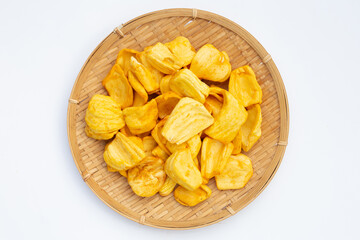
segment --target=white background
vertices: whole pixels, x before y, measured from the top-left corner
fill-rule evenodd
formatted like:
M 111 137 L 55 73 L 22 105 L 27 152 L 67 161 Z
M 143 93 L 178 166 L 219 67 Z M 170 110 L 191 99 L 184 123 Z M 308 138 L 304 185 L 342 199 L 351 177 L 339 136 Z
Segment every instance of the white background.
M 334 239 L 360 239 L 360 153 L 360 103 L 359 99 L 360 79 L 359 75 L 360 63 L 360 1 L 354 1 L 210 1 L 140 1 L 136 0 L 118 1 L 1 1 L 0 6 L 0 158 L 1 162 L 0 183 L 0 239 L 165 239 L 202 239 Z M 290 126 L 289 143 L 282 163 L 274 179 L 261 195 L 247 207 L 234 216 L 214 225 L 196 230 L 174 231 L 151 228 L 131 221 L 113 211 L 98 199 L 82 180 L 75 166 L 69 149 L 66 130 L 66 116 L 68 100 L 75 79 L 87 57 L 102 39 L 118 25 L 146 12 L 173 7 L 185 7 L 203 9 L 223 15 L 241 25 L 257 38 L 272 56 L 281 73 L 287 90 L 290 107 Z

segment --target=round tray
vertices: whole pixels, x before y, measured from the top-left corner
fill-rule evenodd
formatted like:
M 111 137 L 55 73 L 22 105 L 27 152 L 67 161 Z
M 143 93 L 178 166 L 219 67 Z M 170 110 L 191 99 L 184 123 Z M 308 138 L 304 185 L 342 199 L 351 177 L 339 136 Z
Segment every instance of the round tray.
M 118 27 L 103 40 L 90 55 L 81 70 L 73 87 L 69 101 L 67 121 L 68 137 L 70 146 L 75 163 L 84 180 L 96 195 L 107 205 L 122 215 L 139 223 L 159 228 L 172 229 L 188 229 L 201 227 L 218 222 L 234 214 L 246 206 L 259 195 L 273 177 L 283 157 L 287 143 L 288 134 L 289 116 L 287 97 L 281 77 L 271 57 L 256 39 L 240 26 L 224 17 L 205 11 L 193 9 L 168 9 L 149 13 L 138 17 Z M 149 198 L 139 197 L 133 193 L 125 178 L 118 173 L 108 172 L 103 157 L 105 141 L 98 141 L 87 137 L 84 131 L 85 125 L 85 113 L 91 96 L 95 94 L 107 94 L 101 83 L 104 78 L 114 63 L 118 52 L 123 48 L 131 48 L 140 51 L 145 47 L 160 42 L 168 42 L 181 35 L 187 37 L 196 50 L 206 43 L 210 43 L 220 50 L 228 53 L 233 69 L 247 64 L 252 67 L 263 90 L 262 117 L 262 137 L 247 154 L 252 160 L 254 169 L 254 175 L 244 189 L 221 191 L 217 189 L 213 178 L 209 183 L 212 193 L 210 198 L 194 207 L 186 207 L 176 202 L 172 194 L 166 197 L 162 197 L 157 194 Z

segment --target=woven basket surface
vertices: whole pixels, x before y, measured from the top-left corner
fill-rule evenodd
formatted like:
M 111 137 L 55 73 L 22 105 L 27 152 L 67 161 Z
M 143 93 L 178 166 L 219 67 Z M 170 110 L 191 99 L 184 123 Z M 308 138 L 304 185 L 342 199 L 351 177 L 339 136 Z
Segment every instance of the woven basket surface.
M 268 183 L 277 169 L 285 151 L 288 132 L 288 110 L 285 90 L 281 78 L 271 57 L 252 36 L 236 24 L 218 15 L 203 11 L 188 9 L 170 9 L 147 14 L 129 22 L 109 35 L 94 51 L 86 62 L 78 77 L 71 94 L 68 112 L 68 132 L 70 145 L 75 162 L 84 180 L 100 199 L 117 212 L 137 222 L 155 227 L 171 229 L 189 229 L 208 225 L 219 221 L 234 214 L 252 201 L 263 189 Z M 90 98 L 95 94 L 107 94 L 101 83 L 104 78 L 114 63 L 118 52 L 123 48 L 130 48 L 142 51 L 144 47 L 160 42 L 168 42 L 181 35 L 188 38 L 197 51 L 204 44 L 210 43 L 220 50 L 228 53 L 233 69 L 246 65 L 251 65 L 263 90 L 262 117 L 262 137 L 247 154 L 252 160 L 254 171 L 253 177 L 243 189 L 222 191 L 218 190 L 213 179 L 208 184 L 212 191 L 210 198 L 194 207 L 186 207 L 176 202 L 172 194 L 166 197 L 158 195 L 148 198 L 139 197 L 133 193 L 125 178 L 118 173 L 108 172 L 103 157 L 103 152 L 106 141 L 98 141 L 86 136 L 84 131 L 85 125 L 85 114 Z M 226 86 L 227 82 L 220 86 Z

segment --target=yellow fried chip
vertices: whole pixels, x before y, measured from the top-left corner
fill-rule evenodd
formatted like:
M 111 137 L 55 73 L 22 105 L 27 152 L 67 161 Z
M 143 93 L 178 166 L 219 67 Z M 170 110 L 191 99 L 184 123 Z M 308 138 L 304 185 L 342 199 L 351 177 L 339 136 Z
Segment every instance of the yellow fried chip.
M 112 166 L 107 165 L 107 170 L 110 172 L 118 172 L 118 170 L 114 168 L 110 167 Z
M 118 132 L 117 130 L 112 132 L 104 133 L 99 133 L 93 132 L 87 125 L 85 128 L 85 132 L 87 136 L 97 140 L 106 140 L 110 139 Z
M 229 82 L 229 91 L 239 102 L 239 103 L 245 107 L 255 104 L 260 104 L 262 101 L 262 92 L 261 88 L 256 79 L 255 74 L 251 67 L 246 65 L 242 67 L 235 69 L 231 74 Z
M 164 74 L 155 68 L 148 62 L 145 52 L 144 51 L 139 53 L 136 56 L 137 60 L 147 68 L 151 73 L 158 84 L 160 85 L 160 82 Z
M 201 151 L 201 173 L 203 178 L 208 180 L 217 175 L 220 174 L 224 167 L 233 150 L 233 143 L 224 144 L 217 140 L 206 137 L 203 141 Z
M 148 62 L 155 68 L 161 72 L 165 74 L 170 74 L 174 73 L 181 68 L 181 63 L 179 59 L 163 44 L 159 42 L 153 46 L 146 49 L 145 52 Z
M 145 153 L 146 156 L 151 156 L 152 154 L 153 149 L 156 148 L 157 144 L 155 140 L 152 136 L 144 136 L 142 140 Z
M 149 102 L 143 106 L 137 107 L 130 107 L 123 110 L 123 114 L 125 119 L 126 124 L 131 132 L 131 133 L 135 134 L 139 134 L 144 133 L 150 131 L 155 127 L 158 116 L 158 113 L 156 101 L 154 99 Z
M 240 129 L 238 133 L 232 142 L 234 146 L 234 148 L 232 154 L 235 155 L 241 153 L 242 141 L 242 139 L 241 126 Z
M 118 53 L 116 61 L 115 65 L 116 64 L 120 65 L 120 66 L 123 70 L 126 77 L 128 77 L 128 73 L 130 70 L 130 61 L 131 57 L 135 57 L 137 53 L 139 53 L 138 51 L 131 49 L 123 49 Z
M 168 115 L 170 115 L 172 111 L 181 98 L 179 95 L 173 92 L 166 92 L 166 93 L 159 96 L 155 98 L 155 99 L 157 103 L 159 119 L 160 118 L 162 119 Z
M 175 75 L 172 74 L 170 75 L 166 75 L 161 79 L 160 84 L 160 90 L 162 94 L 166 94 L 164 93 L 171 91 L 170 86 L 170 81 L 173 76 Z
M 134 90 L 134 93 L 133 106 L 143 106 L 148 100 L 148 95 L 145 89 L 141 84 L 135 75 L 134 75 L 130 70 L 128 79 L 130 84 Z
M 145 151 L 144 148 L 143 142 L 141 138 L 136 136 L 128 136 L 128 138 L 140 148 Z
M 249 107 L 247 113 L 248 111 L 248 117 L 245 123 L 241 126 L 242 144 L 242 149 L 246 152 L 250 150 L 260 137 L 261 135 L 261 126 L 262 120 L 261 109 L 259 104 L 257 104 Z
M 186 190 L 188 189 L 181 187 L 183 186 L 179 186 L 175 189 L 174 194 L 175 200 L 179 202 L 181 204 L 187 206 L 194 206 L 204 201 L 210 197 L 212 192 L 210 188 L 206 185 L 201 185 L 200 187 L 192 191 Z
M 243 154 L 233 155 L 229 158 L 225 167 L 220 175 L 215 176 L 217 188 L 220 190 L 237 189 L 243 188 L 253 175 L 253 171 L 252 164 L 250 158 Z
M 120 175 L 124 176 L 123 177 L 127 178 L 127 174 L 128 170 L 121 170 L 123 171 L 119 171 Z
M 104 159 L 107 165 L 119 171 L 126 170 L 131 168 L 138 164 L 145 156 L 144 151 L 131 140 L 120 132 L 118 132 L 114 140 L 106 145 L 104 153 Z
M 112 97 L 101 95 L 94 95 L 90 101 L 86 112 L 85 121 L 87 125 L 85 129 L 86 134 L 90 137 L 97 139 L 104 139 L 104 140 L 112 138 L 117 132 L 119 130 L 123 127 L 125 123 L 123 117 L 120 105 L 111 98 Z
M 164 44 L 164 45 L 178 58 L 182 68 L 183 67 L 189 65 L 191 62 L 196 53 L 195 49 L 192 46 L 189 40 L 183 36 L 179 36 L 172 41 Z
M 187 97 L 183 97 L 178 103 L 173 110 L 165 124 L 162 130 L 162 135 L 171 143 L 181 144 L 181 143 L 185 142 L 211 125 L 214 121 L 214 119 L 202 104 L 197 101 Z
M 159 90 L 159 84 L 155 78 L 149 70 L 142 64 L 137 61 L 135 57 L 131 57 L 130 62 L 130 69 L 131 71 L 138 80 L 149 94 L 156 92 Z
M 219 114 L 222 107 L 223 106 L 222 101 L 220 101 L 216 98 L 213 96 L 208 96 L 205 101 L 204 105 L 209 112 L 210 113 L 211 113 L 213 117 L 215 117 Z
M 124 74 L 123 70 L 121 69 L 120 65 L 116 64 L 115 64 L 102 82 L 103 86 L 104 86 L 111 97 L 123 108 L 125 108 L 131 106 L 133 102 L 133 90 Z
M 188 97 L 190 97 L 202 103 L 206 102 L 205 101 L 205 99 L 209 94 L 209 89 L 208 85 L 201 81 L 194 73 L 187 69 L 182 69 L 176 73 L 170 80 L 169 85 L 170 83 L 170 89 L 181 96 Z
M 168 117 L 169 116 L 167 116 L 156 124 L 155 128 L 152 130 L 151 134 L 154 139 L 157 143 L 160 148 L 168 155 L 171 155 L 171 152 L 167 149 L 166 145 L 167 141 L 162 134 L 162 130 L 166 121 L 167 121 Z
M 160 146 L 156 146 L 151 152 L 152 155 L 160 158 L 164 160 L 165 162 L 169 156 Z
M 128 170 L 128 182 L 135 194 L 142 197 L 150 197 L 156 194 L 161 188 L 165 182 L 166 176 L 164 169 L 164 162 L 162 159 L 155 157 L 147 157 L 141 161 L 138 165 Z
M 191 191 L 197 189 L 201 185 L 202 181 L 201 173 L 195 165 L 191 155 L 190 149 L 187 148 L 183 150 L 177 151 L 170 156 L 167 160 L 165 164 L 165 171 L 168 176 L 175 182 L 187 189 Z
M 215 120 L 213 125 L 206 129 L 205 132 L 207 135 L 224 143 L 228 143 L 232 141 L 236 136 L 241 126 L 245 121 L 247 117 L 247 113 L 244 107 L 240 105 L 236 99 L 226 90 L 222 90 L 223 94 L 224 101 L 221 109 L 219 113 L 215 116 Z
M 176 185 L 176 181 L 175 183 L 171 178 L 167 177 L 165 182 L 159 191 L 159 194 L 162 196 L 166 196 L 170 194 L 174 189 Z
M 214 47 L 214 46 L 210 44 L 206 44 L 200 48 L 194 57 L 191 64 L 190 69 L 198 78 L 218 82 L 222 82 L 226 81 L 229 77 L 231 72 L 231 65 L 229 61 L 229 58 L 226 52 L 221 52 Z

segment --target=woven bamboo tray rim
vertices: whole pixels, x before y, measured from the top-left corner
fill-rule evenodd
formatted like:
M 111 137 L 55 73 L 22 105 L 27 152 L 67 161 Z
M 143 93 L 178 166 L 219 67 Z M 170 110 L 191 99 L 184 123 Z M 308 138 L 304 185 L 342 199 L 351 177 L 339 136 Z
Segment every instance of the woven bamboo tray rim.
M 269 183 L 278 169 L 286 149 L 289 129 L 289 110 L 286 92 L 281 76 L 274 62 L 271 57 L 259 42 L 249 33 L 237 24 L 226 18 L 210 12 L 194 9 L 179 8 L 175 9 L 167 9 L 148 13 L 135 18 L 115 28 L 95 49 L 88 58 L 82 68 L 76 80 L 69 99 L 67 119 L 67 124 L 68 138 L 74 161 L 83 179 L 92 190 L 104 203 L 117 212 L 126 217 L 139 223 L 154 227 L 168 229 L 191 229 L 206 226 L 220 221 L 235 214 L 255 199 Z M 261 169 L 261 177 L 236 201 L 231 202 L 218 211 L 214 214 L 199 218 L 194 218 L 190 220 L 178 220 L 174 221 L 170 220 L 157 219 L 144 216 L 155 209 L 149 210 L 144 214 L 140 214 L 125 206 L 110 196 L 99 184 L 92 176 L 96 174 L 96 170 L 100 172 L 99 167 L 89 170 L 84 161 L 82 155 L 84 151 L 89 151 L 89 156 L 93 156 L 92 147 L 87 150 L 78 143 L 77 125 L 84 119 L 77 121 L 90 97 L 88 96 L 84 97 L 84 90 L 91 87 L 82 88 L 87 82 L 91 82 L 87 76 L 94 74 L 97 64 L 100 66 L 104 59 L 103 55 L 108 53 L 109 49 L 120 40 L 127 37 L 142 26 L 159 21 L 165 22 L 174 18 L 182 20 L 184 18 L 185 23 L 200 21 L 217 24 L 226 31 L 230 31 L 245 41 L 254 51 L 260 59 L 258 60 L 265 66 L 271 77 L 269 82 L 275 86 L 277 99 L 269 102 L 277 102 L 279 110 L 279 117 L 278 126 L 273 126 L 273 128 L 279 127 L 278 135 L 276 139 L 275 148 L 272 159 L 270 159 L 266 169 Z M 207 209 L 205 205 L 201 210 Z M 161 201 L 171 201 L 161 199 Z

